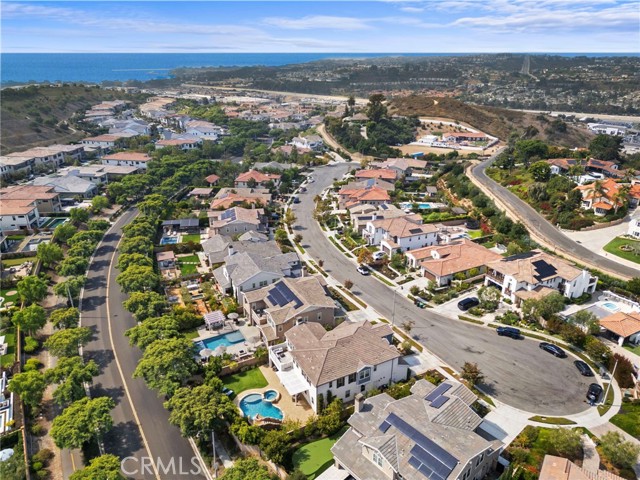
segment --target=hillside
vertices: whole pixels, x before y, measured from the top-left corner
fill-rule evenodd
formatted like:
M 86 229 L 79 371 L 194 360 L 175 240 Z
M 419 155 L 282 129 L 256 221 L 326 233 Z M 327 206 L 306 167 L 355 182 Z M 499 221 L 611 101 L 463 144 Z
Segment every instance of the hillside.
M 536 138 L 554 145 L 569 147 L 583 147 L 588 144 L 593 135 L 586 131 L 547 116 L 493 107 L 482 106 L 464 103 L 451 97 L 438 98 L 415 95 L 392 99 L 389 108 L 390 112 L 401 115 L 412 115 L 447 118 L 466 123 L 502 140 L 506 140 L 513 131 L 524 135 L 528 138 Z
M 123 99 L 139 102 L 143 97 L 98 88 L 72 84 L 66 84 L 61 86 L 33 86 L 17 89 L 5 88 L 0 93 L 0 152 L 4 154 L 37 146 L 76 141 L 85 136 L 82 132 L 78 132 L 62 123 L 78 111 L 83 111 L 105 100 Z

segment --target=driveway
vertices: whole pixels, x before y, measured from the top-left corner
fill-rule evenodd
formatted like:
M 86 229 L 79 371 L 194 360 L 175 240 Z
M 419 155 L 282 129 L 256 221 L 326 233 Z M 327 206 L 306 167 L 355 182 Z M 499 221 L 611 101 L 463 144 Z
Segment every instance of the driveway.
M 523 410 L 549 415 L 565 415 L 579 412 L 588 408 L 583 398 L 589 383 L 577 374 L 571 358 L 558 359 L 540 350 L 537 341 L 531 339 L 513 340 L 497 336 L 494 331 L 474 324 L 448 318 L 440 314 L 437 308 L 421 310 L 401 295 L 395 295 L 395 323 L 399 324 L 406 320 L 415 320 L 412 335 L 443 361 L 459 370 L 465 361 L 476 362 L 486 377 L 484 388 L 500 401 Z M 302 245 L 313 258 L 324 260 L 324 269 L 340 283 L 350 278 L 354 283 L 352 292 L 386 318 L 391 319 L 394 307 L 393 292 L 389 287 L 374 278 L 361 276 L 355 270 L 356 266 L 332 245 L 313 218 L 313 198 L 349 169 L 353 168 L 353 164 L 339 164 L 316 168 L 314 175 L 316 182 L 308 185 L 308 195 L 300 196 L 302 202 L 292 206 L 297 218 L 295 231 L 303 235 Z

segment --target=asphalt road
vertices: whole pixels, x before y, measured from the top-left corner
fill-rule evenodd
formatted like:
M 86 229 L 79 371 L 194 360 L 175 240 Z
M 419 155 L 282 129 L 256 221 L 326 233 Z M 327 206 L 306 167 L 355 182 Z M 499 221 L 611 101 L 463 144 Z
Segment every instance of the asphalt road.
M 121 236 L 121 228 L 132 221 L 137 212 L 130 210 L 118 218 L 114 226 L 105 236 L 95 254 L 88 271 L 81 307 L 82 315 L 82 325 L 91 328 L 94 334 L 92 341 L 84 348 L 84 359 L 93 359 L 100 366 L 100 373 L 94 380 L 91 390 L 92 396 L 108 395 L 115 400 L 116 406 L 113 411 L 114 427 L 105 437 L 104 442 L 106 451 L 126 460 L 123 465 L 128 478 L 143 479 L 161 478 L 166 479 L 204 479 L 205 475 L 189 472 L 195 469 L 192 464 L 193 450 L 189 442 L 181 436 L 179 429 L 168 423 L 168 412 L 163 406 L 163 399 L 158 397 L 155 391 L 150 390 L 142 379 L 133 379 L 132 375 L 142 354 L 139 349 L 130 346 L 124 332 L 136 324 L 135 318 L 121 306 L 127 297 L 115 282 L 118 271 L 115 267 L 118 256 L 116 249 Z
M 539 342 L 531 339 L 515 340 L 499 336 L 492 330 L 459 320 L 453 320 L 438 314 L 437 308 L 421 310 L 400 294 L 395 297 L 395 323 L 399 325 L 406 320 L 416 321 L 411 333 L 430 351 L 455 368 L 460 369 L 465 361 L 476 362 L 485 376 L 484 389 L 498 400 L 516 408 L 539 414 L 554 415 L 564 415 L 577 413 L 588 408 L 585 397 L 589 382 L 579 375 L 573 364 L 573 358 L 558 359 L 538 348 Z M 313 218 L 313 197 L 354 166 L 345 164 L 317 168 L 313 174 L 316 181 L 307 185 L 308 192 L 300 195 L 301 203 L 292 205 L 297 218 L 295 230 L 303 235 L 302 245 L 308 253 L 316 259 L 324 260 L 324 269 L 340 282 L 350 279 L 355 283 L 351 291 L 386 318 L 391 319 L 394 305 L 394 294 L 392 289 L 371 276 L 362 276 L 356 272 L 356 266 L 332 245 Z
M 545 240 L 549 244 L 555 246 L 559 252 L 564 252 L 581 263 L 623 278 L 632 278 L 640 275 L 640 269 L 627 266 L 608 259 L 581 245 L 566 236 L 531 207 L 506 188 L 500 185 L 486 175 L 485 170 L 493 162 L 493 158 L 471 167 L 473 177 L 512 210 L 521 220 L 532 233 Z

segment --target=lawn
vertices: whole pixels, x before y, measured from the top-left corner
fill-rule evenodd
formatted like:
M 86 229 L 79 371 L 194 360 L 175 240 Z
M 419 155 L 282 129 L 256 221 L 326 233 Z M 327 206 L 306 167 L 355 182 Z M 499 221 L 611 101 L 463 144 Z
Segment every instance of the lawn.
M 640 241 L 636 241 L 619 237 L 617 237 L 603 247 L 606 252 L 613 254 L 621 258 L 640 264 Z M 629 251 L 624 251 L 619 248 L 625 245 L 635 247 L 635 250 Z
M 622 346 L 624 347 L 624 348 L 637 355 L 640 356 L 640 345 L 635 346 L 631 346 L 631 345 L 626 344 Z
M 611 418 L 611 423 L 612 423 L 631 435 L 640 440 L 640 403 L 635 403 L 637 404 L 623 402 L 619 413 Z
M 10 287 L 12 288 L 5 289 L 1 289 L 0 292 L 0 296 L 4 298 L 4 303 L 8 302 L 12 302 L 16 305 L 19 300 L 17 292 L 17 291 L 15 287 Z M 8 295 L 6 294 L 10 291 L 16 291 L 16 293 L 12 295 Z
M 347 426 L 340 431 L 332 436 L 315 441 L 304 445 L 296 450 L 293 454 L 293 464 L 296 469 L 299 469 L 307 476 L 308 480 L 313 480 L 329 467 L 333 462 L 333 456 L 330 449 L 343 434 L 347 430 Z
M 607 394 L 602 404 L 597 407 L 600 416 L 603 416 L 612 406 L 614 398 L 614 388 L 608 388 L 609 384 L 606 383 L 602 385 L 604 389 Z
M 180 270 L 182 275 L 189 275 L 197 273 L 197 267 L 200 263 L 199 259 L 197 255 L 188 255 L 190 256 L 179 257 L 177 258 Z
M 30 260 L 34 260 L 34 256 L 30 258 L 21 258 L 3 259 L 2 262 L 2 266 L 6 268 L 7 267 L 17 266 L 22 264 Z
M 198 337 L 199 335 L 199 333 L 197 329 L 193 329 L 183 332 L 182 333 L 182 334 L 186 339 L 191 340 Z
M 258 367 L 252 369 L 223 377 L 221 379 L 224 385 L 234 391 L 235 395 L 247 390 L 266 387 L 269 384 Z
M 13 328 L 4 330 L 0 334 L 0 336 L 5 336 L 5 341 L 8 345 L 7 354 L 0 357 L 0 363 L 3 368 L 8 368 L 13 365 L 15 358 L 15 333 Z
M 181 236 L 181 240 L 180 243 L 186 243 L 191 242 L 196 243 L 200 243 L 201 239 L 200 234 L 187 234 Z
M 482 237 L 484 235 L 482 231 L 483 230 L 468 230 L 467 233 L 471 239 L 474 239 Z

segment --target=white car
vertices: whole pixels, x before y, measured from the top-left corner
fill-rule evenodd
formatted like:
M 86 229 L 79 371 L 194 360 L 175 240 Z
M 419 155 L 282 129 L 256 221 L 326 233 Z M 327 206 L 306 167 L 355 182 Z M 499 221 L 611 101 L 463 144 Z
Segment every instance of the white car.
M 357 271 L 362 275 L 369 275 L 370 273 L 370 272 L 369 268 L 365 265 L 362 264 L 357 267 Z
M 375 261 L 380 260 L 387 256 L 386 252 L 382 251 L 376 251 L 378 252 L 374 252 L 372 256 Z

